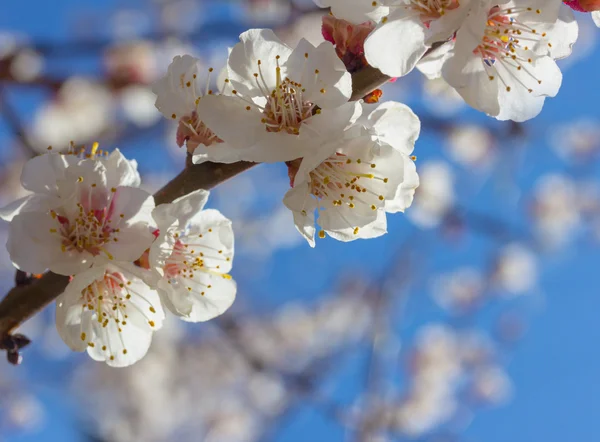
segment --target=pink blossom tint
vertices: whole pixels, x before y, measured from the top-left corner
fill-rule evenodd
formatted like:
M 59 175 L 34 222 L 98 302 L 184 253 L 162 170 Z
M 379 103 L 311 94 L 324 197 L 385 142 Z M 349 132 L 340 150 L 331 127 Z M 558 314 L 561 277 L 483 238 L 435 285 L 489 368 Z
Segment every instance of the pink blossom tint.
M 571 0 L 563 2 L 570 7 L 574 10 L 581 12 L 589 12 L 596 11 L 600 10 L 600 0 Z
M 330 15 L 323 17 L 322 32 L 324 39 L 335 45 L 337 55 L 344 63 L 349 72 L 355 72 L 368 64 L 364 56 L 364 42 L 367 37 L 375 27 L 374 23 L 368 22 L 356 25 L 344 20 L 343 20 Z

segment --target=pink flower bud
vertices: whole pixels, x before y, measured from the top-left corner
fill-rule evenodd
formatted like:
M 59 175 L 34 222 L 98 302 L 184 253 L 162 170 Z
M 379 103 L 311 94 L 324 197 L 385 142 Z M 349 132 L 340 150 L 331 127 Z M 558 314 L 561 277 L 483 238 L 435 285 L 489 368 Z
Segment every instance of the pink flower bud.
M 364 42 L 367 37 L 375 27 L 374 23 L 368 22 L 356 25 L 344 20 L 329 15 L 323 17 L 322 32 L 324 38 L 335 46 L 338 57 L 343 61 L 350 73 L 355 72 L 368 64 L 364 56 Z

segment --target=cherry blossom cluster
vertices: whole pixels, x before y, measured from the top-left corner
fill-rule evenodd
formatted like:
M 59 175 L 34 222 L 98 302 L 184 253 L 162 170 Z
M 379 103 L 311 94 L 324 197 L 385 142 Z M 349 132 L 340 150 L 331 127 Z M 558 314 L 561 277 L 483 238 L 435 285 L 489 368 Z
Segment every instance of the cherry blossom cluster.
M 429 78 L 442 78 L 461 95 L 469 105 L 500 120 L 524 121 L 533 118 L 541 111 L 545 98 L 555 96 L 560 88 L 562 76 L 555 60 L 567 57 L 578 36 L 578 27 L 571 11 L 559 0 L 519 0 L 503 1 L 479 0 L 314 0 L 318 5 L 330 8 L 337 20 L 344 21 L 349 28 L 369 26 L 373 28 L 362 43 L 366 62 L 391 77 L 402 77 L 417 67 Z M 592 0 L 566 2 L 579 10 L 589 11 L 600 8 L 599 2 Z
M 1 210 L 0 216 L 10 222 L 7 248 L 13 263 L 18 269 L 30 273 L 41 273 L 47 270 L 70 277 L 69 284 L 57 300 L 56 323 L 59 334 L 67 345 L 75 351 L 87 351 L 92 358 L 117 367 L 128 366 L 142 358 L 148 350 L 154 330 L 160 329 L 167 309 L 185 321 L 195 322 L 208 320 L 223 313 L 235 300 L 236 286 L 228 272 L 232 269 L 233 237 L 231 222 L 216 210 L 204 209 L 209 192 L 198 190 L 167 204 L 155 205 L 152 195 L 139 188 L 141 182 L 136 162 L 127 160 L 118 149 L 109 154 L 98 150 L 96 143 L 89 152 L 49 153 L 31 159 L 22 169 L 21 184 L 32 193 Z
M 199 71 L 199 60 L 189 55 L 175 57 L 166 75 L 155 84 L 156 106 L 166 118 L 178 121 L 177 144 L 186 146 L 195 163 L 286 162 L 291 184 L 283 203 L 292 212 L 296 228 L 314 248 L 317 238 L 328 236 L 343 241 L 382 236 L 387 230 L 387 214 L 406 210 L 411 204 L 419 181 L 412 152 L 420 131 L 420 121 L 406 105 L 389 101 L 373 107 L 382 94 L 375 90 L 358 102 L 352 102 L 352 74 L 370 65 L 391 77 L 402 77 L 417 67 L 429 78 L 443 78 L 468 104 L 500 120 L 526 121 L 541 112 L 546 97 L 556 96 L 563 78 L 555 60 L 568 56 L 579 32 L 571 10 L 559 0 L 520 0 L 498 3 L 487 0 L 315 0 L 318 6 L 330 8 L 331 14 L 323 19 L 322 33 L 325 41 L 316 46 L 303 39 L 293 49 L 282 43 L 270 29 L 252 29 L 240 35 L 240 42 L 230 49 L 225 68 L 219 73 Z
M 186 145 L 196 164 L 206 161 L 228 163 L 240 161 L 263 162 L 286 162 L 291 186 L 284 199 L 285 206 L 292 211 L 295 225 L 311 246 L 315 247 L 316 237 L 323 238 L 327 235 L 341 241 L 378 237 L 387 232 L 386 213 L 402 212 L 411 205 L 415 189 L 419 183 L 412 152 L 420 130 L 420 121 L 409 108 L 401 103 L 387 102 L 373 108 L 361 102 L 350 102 L 352 91 L 352 78 L 333 46 L 327 41 L 316 47 L 304 39 L 293 49 L 281 42 L 271 30 L 253 29 L 241 34 L 239 43 L 231 49 L 226 66 L 218 76 L 216 90 L 210 89 L 212 69 L 203 74 L 198 71 L 198 60 L 188 55 L 175 57 L 166 74 L 153 88 L 157 96 L 156 105 L 165 117 L 178 121 L 177 141 L 180 146 Z
M 323 42 L 316 46 L 303 38 L 295 47 L 286 46 L 270 29 L 251 29 L 241 34 L 222 71 L 200 71 L 198 59 L 189 55 L 175 56 L 165 75 L 154 83 L 155 107 L 168 119 L 177 122 L 176 144 L 186 148 L 192 163 L 285 163 L 290 185 L 283 199 L 298 231 L 313 248 L 318 238 L 330 237 L 344 242 L 379 237 L 387 232 L 387 213 L 403 212 L 410 207 L 420 180 L 412 153 L 420 132 L 420 120 L 407 105 L 392 101 L 380 103 L 381 90 L 368 91 L 358 101 L 352 75 L 368 67 L 377 68 L 385 79 L 405 76 L 415 68 L 431 79 L 443 79 L 471 106 L 499 120 L 525 121 L 541 113 L 545 98 L 557 95 L 563 77 L 555 61 L 569 56 L 579 33 L 571 9 L 598 14 L 599 0 L 515 0 L 496 2 L 489 0 L 314 0 L 317 5 L 330 8 L 331 14 L 323 18 Z M 154 330 L 161 328 L 166 309 L 189 322 L 207 321 L 225 312 L 235 300 L 236 286 L 230 275 L 234 244 L 232 223 L 216 210 L 204 209 L 209 192 L 199 190 L 156 208 L 152 195 L 141 189 L 136 161 L 127 160 L 117 149 L 109 155 L 92 146 L 92 150 L 65 154 L 50 152 L 31 159 L 23 168 L 21 183 L 31 194 L 0 210 L 0 216 L 11 223 L 7 247 L 14 266 L 34 275 L 48 270 L 72 278 L 57 303 L 57 327 L 62 338 L 73 350 L 86 350 L 92 358 L 116 367 L 137 362 L 148 351 Z M 410 217 L 434 225 L 452 205 L 451 183 L 426 181 L 427 167 L 420 168 L 431 198 L 421 197 Z

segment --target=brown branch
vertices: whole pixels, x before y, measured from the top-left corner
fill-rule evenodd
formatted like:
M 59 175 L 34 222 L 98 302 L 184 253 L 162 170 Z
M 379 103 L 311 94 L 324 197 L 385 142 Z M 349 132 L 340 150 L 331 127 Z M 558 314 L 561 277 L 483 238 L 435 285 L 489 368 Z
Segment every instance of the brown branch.
M 54 300 L 63 292 L 69 281 L 68 277 L 54 274 L 49 272 L 27 286 L 13 288 L 0 303 L 0 338 L 9 336 L 14 329 Z M 154 195 L 156 204 L 168 203 L 195 190 L 202 189 L 208 190 L 250 168 L 256 165 L 256 163 L 240 162 L 230 164 L 206 163 L 188 166 L 176 177 L 167 184 Z M 369 67 L 353 74 L 354 93 L 351 100 L 358 100 L 383 84 L 390 78 L 373 68 Z

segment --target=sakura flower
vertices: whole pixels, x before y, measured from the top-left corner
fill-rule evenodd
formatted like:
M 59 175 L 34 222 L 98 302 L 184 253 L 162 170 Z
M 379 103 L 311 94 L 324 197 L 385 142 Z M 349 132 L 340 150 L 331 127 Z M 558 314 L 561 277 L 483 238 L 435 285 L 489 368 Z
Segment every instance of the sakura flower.
M 136 165 L 129 162 L 118 152 L 106 158 L 97 158 L 94 148 L 92 157 L 83 159 L 73 155 L 47 154 L 32 159 L 24 166 L 21 178 L 23 187 L 35 193 L 3 209 L 2 216 L 11 221 L 7 246 L 13 264 L 18 268 L 31 273 L 41 273 L 48 269 L 58 274 L 71 275 L 80 272 L 95 264 L 101 264 L 110 261 L 134 261 L 150 246 L 153 236 L 149 227 L 154 203 L 152 196 L 146 192 L 131 186 L 140 184 Z
M 313 0 L 318 7 L 330 7 L 332 13 L 335 17 L 355 23 L 361 23 L 367 21 L 371 21 L 378 22 L 389 13 L 389 8 L 383 4 L 387 1 L 354 0 Z
M 448 40 L 463 23 L 471 7 L 471 0 L 405 0 L 400 2 L 389 1 L 391 13 L 371 34 L 365 41 L 365 54 L 368 62 L 386 74 L 395 77 L 403 76 L 412 70 L 428 49 L 435 43 L 440 43 Z
M 316 48 L 304 39 L 293 50 L 279 41 L 272 31 L 263 29 L 253 29 L 241 34 L 239 43 L 231 50 L 228 61 L 223 96 L 204 96 L 197 107 L 198 117 L 224 142 L 214 149 L 201 145 L 194 151 L 194 163 L 200 163 L 208 160 L 229 163 L 241 160 L 261 162 L 274 162 L 294 160 L 316 150 L 325 142 L 340 138 L 344 129 L 357 118 L 357 103 L 347 103 L 352 91 L 351 77 L 329 43 L 325 42 Z
M 454 45 L 442 67 L 442 74 L 445 80 L 458 91 L 468 104 L 500 120 L 524 121 L 534 117 L 541 111 L 545 98 L 555 96 L 561 85 L 562 75 L 554 60 L 568 56 L 578 34 L 578 28 L 571 11 L 556 0 L 516 0 L 497 4 L 486 0 L 477 3 L 457 33 Z
M 231 270 L 232 264 L 234 240 L 231 222 L 216 210 L 202 210 L 210 193 L 200 190 L 180 198 L 169 204 L 163 204 L 154 209 L 153 215 L 160 232 L 150 251 L 150 266 L 160 275 L 156 286 L 166 307 L 184 320 L 192 322 L 206 321 L 220 315 L 232 305 L 236 292 L 236 284 L 227 273 Z
M 147 286 L 141 279 L 134 275 L 134 267 L 117 267 L 110 264 L 89 269 L 75 276 L 57 300 L 56 319 L 57 330 L 65 343 L 74 351 L 87 351 L 92 359 L 106 362 L 109 366 L 120 367 L 128 366 L 140 360 L 147 352 L 151 342 L 153 331 L 161 327 L 164 315 L 158 294 Z
M 179 121 L 177 136 L 177 143 L 180 147 L 186 144 L 191 154 L 198 145 L 210 146 L 221 141 L 198 117 L 196 110 L 202 96 L 213 94 L 210 88 L 210 75 L 214 71 L 210 67 L 206 78 L 200 76 L 198 66 L 199 60 L 189 55 L 175 56 L 168 68 L 167 74 L 154 84 L 152 90 L 157 96 L 155 107 L 167 118 Z M 205 84 L 200 84 L 201 79 Z
M 292 189 L 287 192 L 283 203 L 294 213 L 294 221 L 298 230 L 307 240 L 311 246 L 315 247 L 315 212 L 318 212 L 319 237 L 324 238 L 326 233 L 341 241 L 349 241 L 360 238 L 372 238 L 386 234 L 386 212 L 393 213 L 403 211 L 411 205 L 414 192 L 419 182 L 413 160 L 409 157 L 420 130 L 420 122 L 409 108 L 399 103 L 389 102 L 381 105 L 367 117 L 365 126 L 356 124 L 346 132 L 346 138 L 326 145 L 321 150 L 289 164 Z

